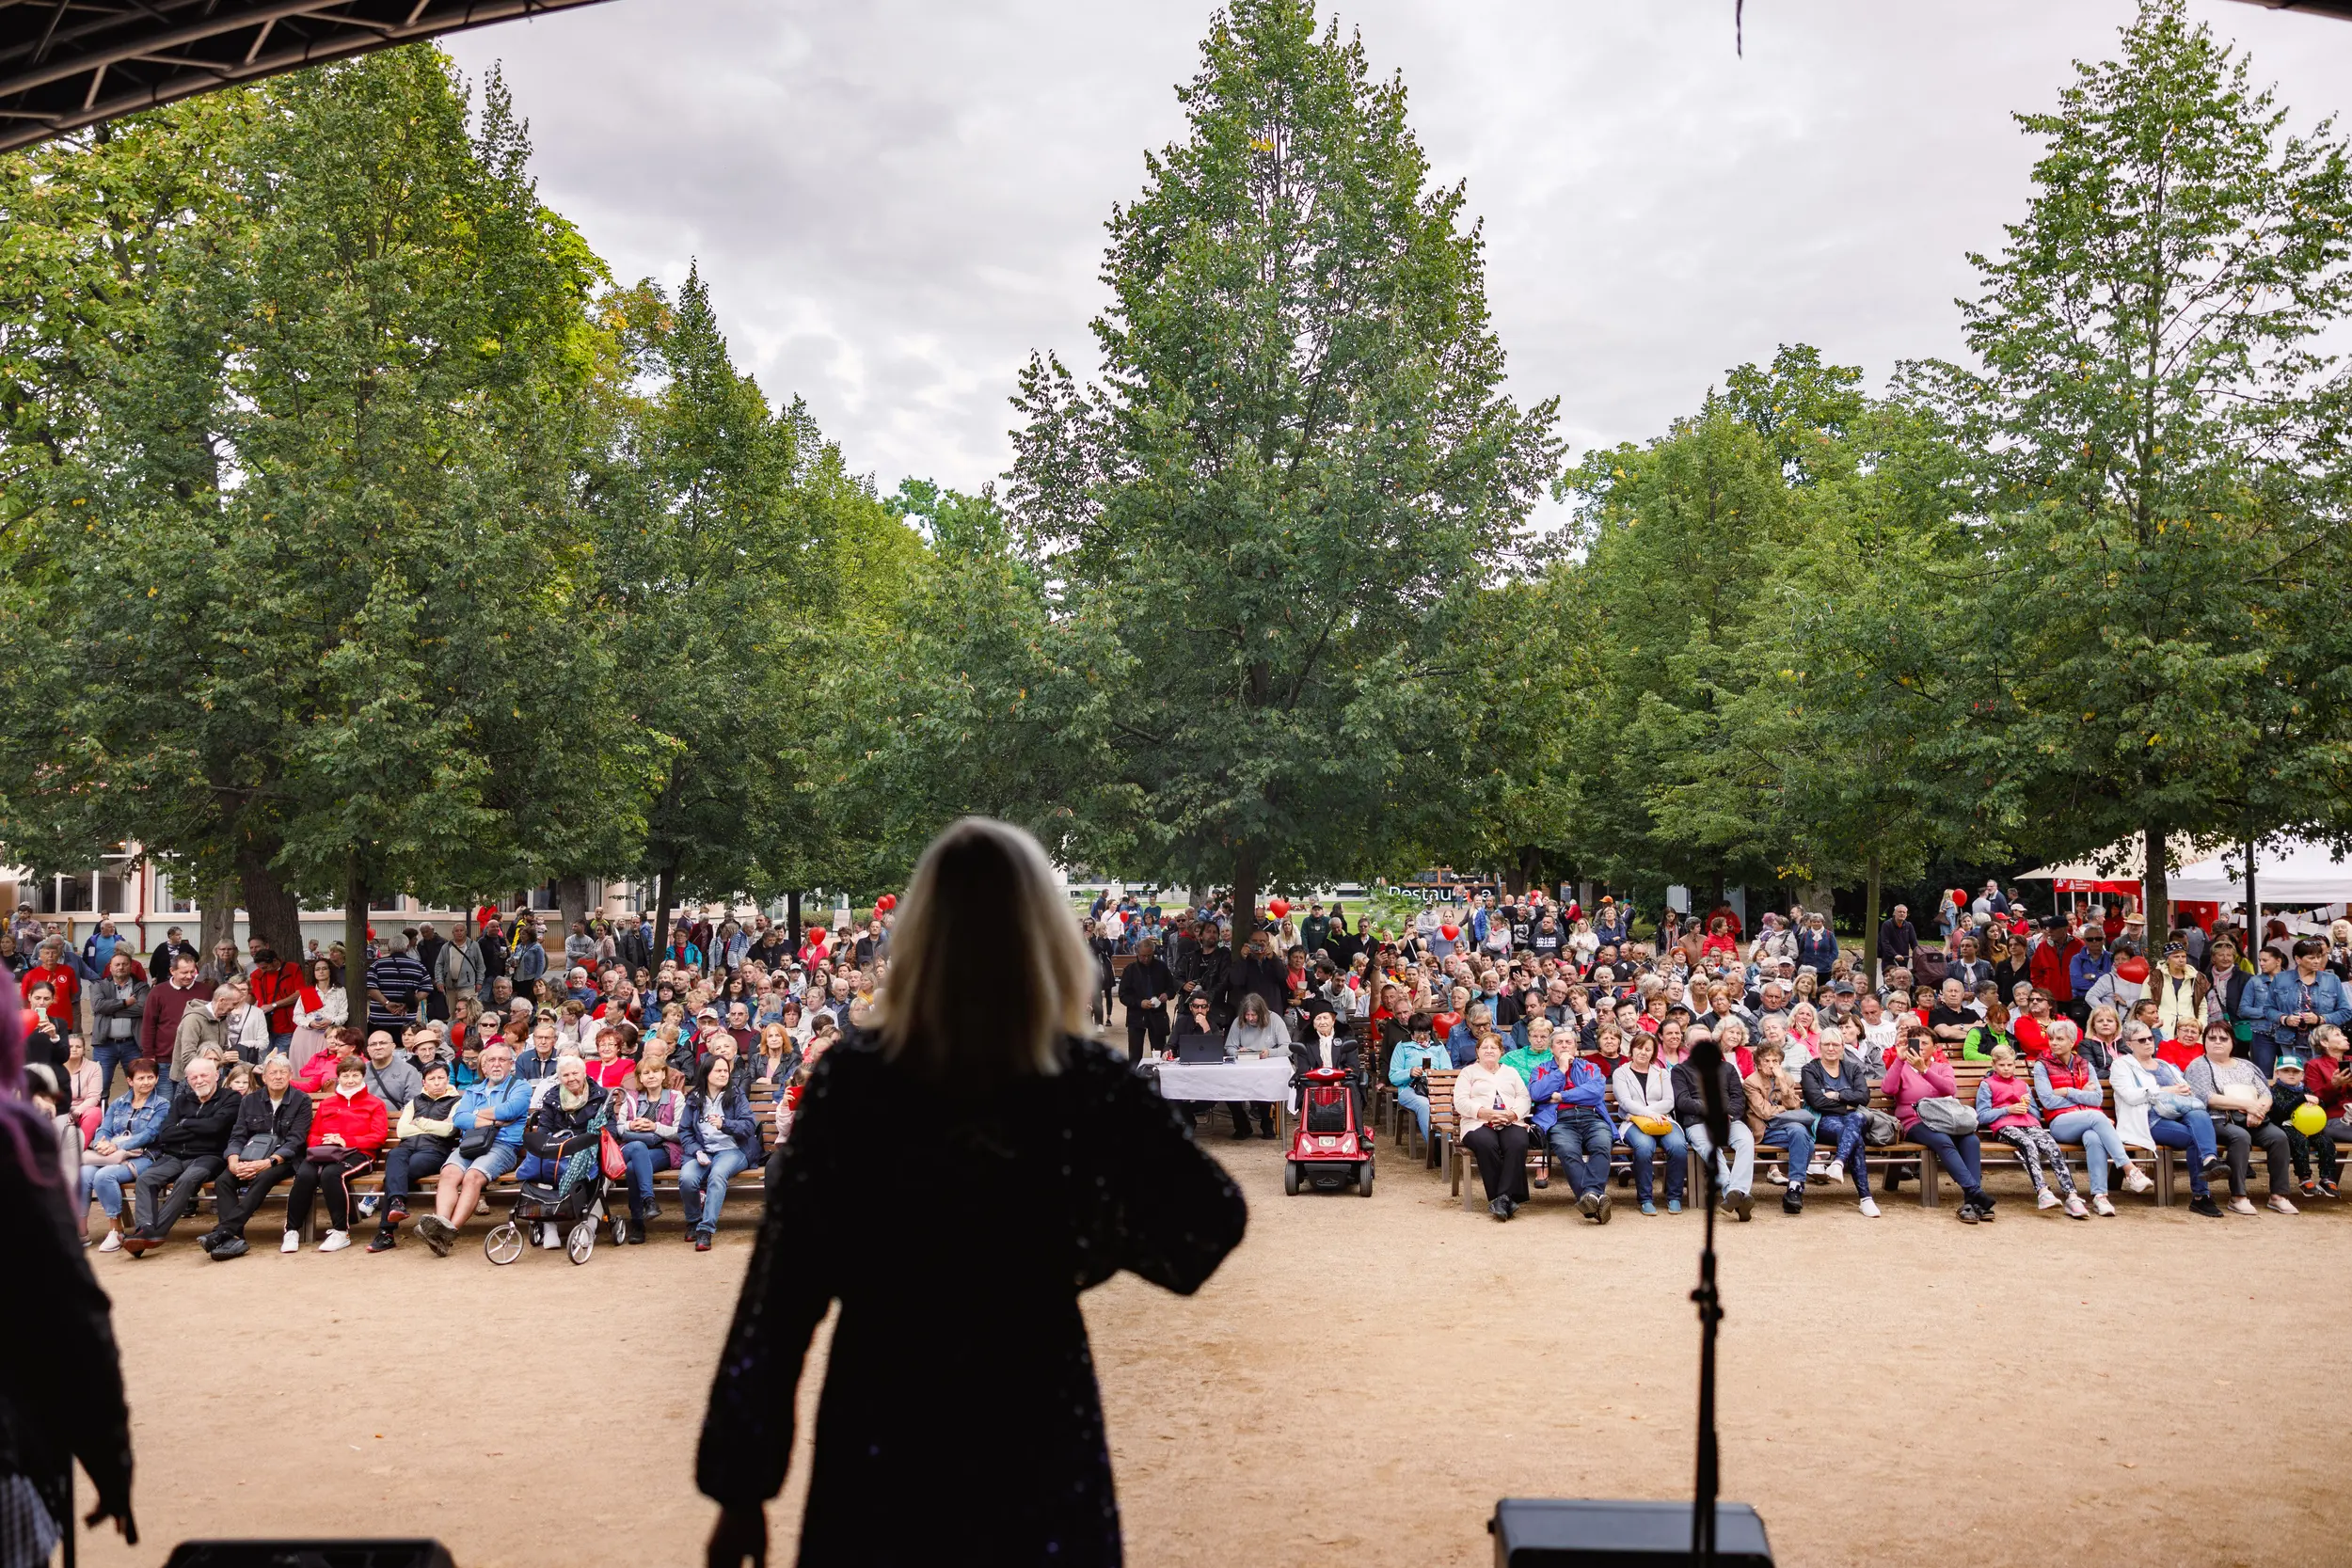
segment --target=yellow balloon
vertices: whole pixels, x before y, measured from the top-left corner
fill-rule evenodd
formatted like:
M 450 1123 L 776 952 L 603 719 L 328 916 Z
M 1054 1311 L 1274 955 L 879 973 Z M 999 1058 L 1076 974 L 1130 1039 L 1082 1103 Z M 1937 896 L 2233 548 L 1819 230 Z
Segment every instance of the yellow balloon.
M 2292 1124 L 2296 1131 L 2307 1136 L 2316 1135 L 2325 1128 L 2328 1119 L 2324 1111 L 2318 1104 L 2307 1102 L 2296 1107 L 2291 1117 Z

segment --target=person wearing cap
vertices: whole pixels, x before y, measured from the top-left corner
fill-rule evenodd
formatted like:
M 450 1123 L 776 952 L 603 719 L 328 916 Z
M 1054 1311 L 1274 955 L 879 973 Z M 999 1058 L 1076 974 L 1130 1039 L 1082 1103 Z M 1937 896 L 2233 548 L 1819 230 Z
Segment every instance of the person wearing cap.
M 2107 935 L 2096 920 L 2086 922 L 2078 946 L 2067 960 L 2068 998 L 2057 998 L 2062 1010 L 2080 1025 L 2087 1015 L 2090 1005 L 2088 998 L 2092 989 L 2113 970 L 2114 957 L 2107 949 Z
M 2064 918 L 2056 914 L 2046 917 L 2026 958 L 2027 976 L 2035 989 L 2047 994 L 2054 1010 L 2069 1006 L 2074 994 L 2071 985 L 2069 963 L 2079 946 L 2070 938 Z
M 2298 1194 L 2307 1200 L 2322 1196 L 2319 1174 L 2325 1174 L 2331 1196 L 2336 1175 L 2334 1144 L 2328 1142 L 2320 1172 L 2314 1170 L 2314 1154 L 2325 1135 L 2309 1137 L 2292 1124 L 2295 1110 L 2305 1103 L 2319 1104 L 2318 1098 L 2308 1090 L 2302 1059 L 2293 1052 L 2282 1052 L 2275 1061 L 2270 1081 L 2271 1103 L 2265 1120 L 2284 1133 Z

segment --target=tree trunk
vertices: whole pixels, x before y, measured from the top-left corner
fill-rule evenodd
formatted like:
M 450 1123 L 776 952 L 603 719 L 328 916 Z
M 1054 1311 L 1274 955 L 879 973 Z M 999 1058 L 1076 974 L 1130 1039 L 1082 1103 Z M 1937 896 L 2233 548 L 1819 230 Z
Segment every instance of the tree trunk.
M 198 945 L 200 962 L 211 962 L 217 942 L 225 940 L 233 941 L 235 936 L 235 917 L 240 896 L 237 879 L 231 879 L 221 883 L 200 903 Z
M 584 875 L 560 878 L 556 882 L 557 900 L 564 924 L 564 936 L 568 938 L 572 926 L 585 923 L 588 913 L 588 879 Z
M 2170 924 L 2168 867 L 2168 831 L 2163 825 L 2151 823 L 2144 830 L 2144 853 L 2143 894 L 2146 946 L 2149 953 L 2161 955 L 2163 942 L 2169 933 Z
M 1236 848 L 1232 890 L 1233 947 L 1236 954 L 1246 945 L 1259 925 L 1258 895 L 1260 890 L 1262 858 L 1254 846 L 1246 846 Z
M 2247 924 L 2242 958 L 2252 963 L 2254 952 L 2261 946 L 2262 925 L 2256 874 L 2256 841 L 2250 826 L 2244 842 L 2246 895 L 2242 914 Z
M 299 900 L 270 866 L 271 853 L 267 847 L 246 841 L 237 847 L 238 878 L 251 932 L 262 940 L 284 961 L 299 961 L 303 955 Z
M 803 920 L 803 894 L 797 891 L 787 893 L 787 916 L 788 941 L 791 951 L 796 954 L 801 943 Z
M 369 908 L 367 881 L 359 852 L 356 848 L 347 853 L 344 882 L 342 946 L 345 954 L 343 982 L 350 1006 L 350 1017 L 355 1026 L 363 1026 L 367 1012 L 366 977 L 368 956 L 366 940 Z
M 676 866 L 664 866 L 658 874 L 655 882 L 656 902 L 654 964 L 658 971 L 660 960 L 668 948 L 672 908 Z
M 1883 867 L 1878 856 L 1872 855 L 1867 862 L 1865 920 L 1862 937 L 1867 956 L 1867 971 L 1871 990 L 1876 991 L 1881 986 L 1877 938 L 1881 918 Z

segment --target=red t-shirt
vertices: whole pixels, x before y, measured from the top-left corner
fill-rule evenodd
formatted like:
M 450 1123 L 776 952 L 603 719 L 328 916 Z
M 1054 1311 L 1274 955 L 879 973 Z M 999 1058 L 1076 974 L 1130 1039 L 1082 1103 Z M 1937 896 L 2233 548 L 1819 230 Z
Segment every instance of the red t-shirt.
M 22 977 L 20 997 L 28 1003 L 31 990 L 38 984 L 49 984 L 54 993 L 47 1014 L 63 1028 L 72 1031 L 75 1026 L 78 977 L 73 970 L 63 965 L 33 966 Z

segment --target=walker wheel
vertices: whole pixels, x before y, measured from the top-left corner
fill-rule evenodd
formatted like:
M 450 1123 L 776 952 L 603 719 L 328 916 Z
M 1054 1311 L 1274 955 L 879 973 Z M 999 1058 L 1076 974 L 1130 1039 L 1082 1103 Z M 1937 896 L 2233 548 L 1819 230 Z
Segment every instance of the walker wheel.
M 1300 1189 L 1301 1181 L 1301 1164 L 1295 1160 L 1289 1160 L 1285 1162 L 1284 1181 L 1284 1189 L 1286 1196 L 1296 1196 Z
M 596 1236 L 596 1222 L 593 1219 L 582 1219 L 572 1227 L 569 1232 L 565 1249 L 572 1263 L 577 1266 L 587 1262 L 595 1247 Z
M 504 1266 L 517 1261 L 525 1249 L 525 1238 L 519 1226 L 510 1219 L 492 1227 L 485 1236 L 484 1244 L 485 1255 L 493 1264 Z

